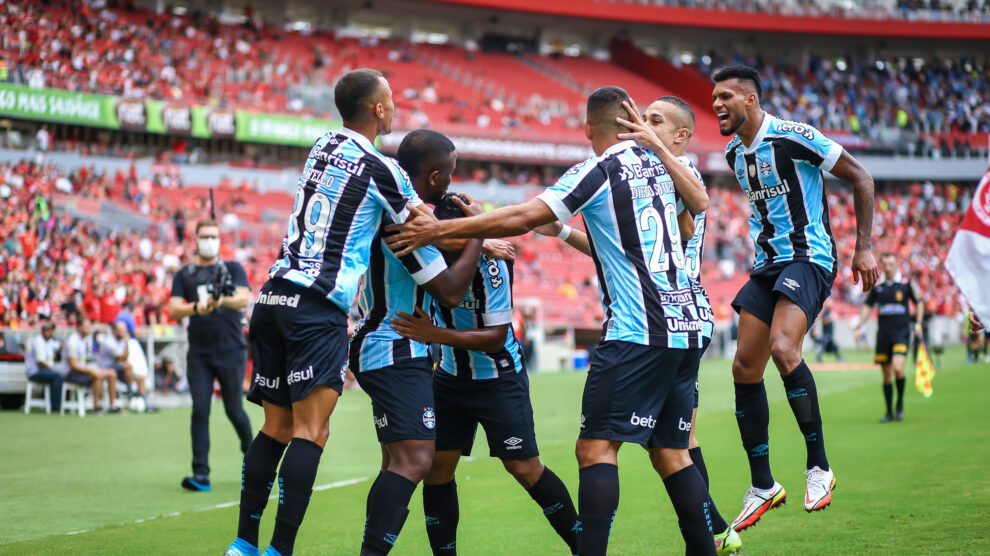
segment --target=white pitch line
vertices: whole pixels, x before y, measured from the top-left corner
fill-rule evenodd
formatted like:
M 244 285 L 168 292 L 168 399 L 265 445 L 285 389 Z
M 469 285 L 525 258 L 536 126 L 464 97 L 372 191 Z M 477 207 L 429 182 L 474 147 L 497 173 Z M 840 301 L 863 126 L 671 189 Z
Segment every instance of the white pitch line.
M 116 523 L 93 529 L 86 529 L 64 533 L 64 535 L 73 535 L 91 532 L 101 528 L 132 524 L 137 524 L 162 518 L 178 516 L 187 513 L 192 513 L 232 507 L 239 505 L 239 500 L 238 500 L 190 510 L 184 512 L 180 511 L 157 515 L 126 522 Z M 351 479 L 315 486 L 312 491 L 322 491 L 347 486 L 369 480 L 368 476 Z M 269 498 L 270 500 L 278 498 L 278 494 L 272 494 Z

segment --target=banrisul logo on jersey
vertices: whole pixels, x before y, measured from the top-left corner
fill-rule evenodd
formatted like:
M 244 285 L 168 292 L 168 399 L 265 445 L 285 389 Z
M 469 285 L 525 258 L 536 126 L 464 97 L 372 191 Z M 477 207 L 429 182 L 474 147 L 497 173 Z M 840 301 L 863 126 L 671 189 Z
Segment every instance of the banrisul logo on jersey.
M 423 423 L 426 428 L 431 430 L 435 428 L 436 424 L 436 416 L 434 411 L 432 407 L 424 408 L 423 419 Z

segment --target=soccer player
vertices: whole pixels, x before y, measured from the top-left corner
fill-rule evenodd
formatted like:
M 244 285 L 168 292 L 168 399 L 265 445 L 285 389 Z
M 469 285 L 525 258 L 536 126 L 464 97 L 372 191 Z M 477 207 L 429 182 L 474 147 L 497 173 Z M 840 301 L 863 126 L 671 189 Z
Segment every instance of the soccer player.
M 878 312 L 878 325 L 875 352 L 875 363 L 880 364 L 883 378 L 883 389 L 886 411 L 880 422 L 901 421 L 903 418 L 903 401 L 905 385 L 905 364 L 908 347 L 911 341 L 912 323 L 909 307 L 909 301 L 914 304 L 916 312 L 913 329 L 915 336 L 920 337 L 922 333 L 922 322 L 924 315 L 924 306 L 915 295 L 915 288 L 910 282 L 902 279 L 897 269 L 897 257 L 889 251 L 881 256 L 884 280 L 871 289 L 860 312 L 858 327 L 863 325 L 874 307 Z M 896 414 L 893 405 L 893 392 L 895 382 L 897 391 Z
M 428 360 L 428 347 L 422 343 L 402 337 L 392 327 L 391 322 L 399 312 L 410 314 L 429 307 L 434 299 L 443 307 L 452 308 L 461 303 L 473 281 L 481 248 L 481 240 L 468 241 L 458 257 L 454 257 L 449 268 L 437 247 L 429 245 L 398 258 L 382 240 L 385 226 L 402 221 L 385 214 L 376 232 L 370 260 L 358 294 L 358 306 L 363 317 L 351 339 L 349 361 L 358 383 L 371 399 L 377 436 L 382 448 L 381 471 L 369 490 L 361 555 L 366 556 L 387 554 L 395 543 L 408 514 L 408 504 L 417 485 L 430 469 L 435 451 L 437 415 L 434 400 L 432 366 Z M 456 162 L 454 146 L 446 136 L 430 130 L 419 130 L 406 135 L 399 147 L 398 158 L 415 171 L 408 176 L 400 168 L 403 184 L 412 185 L 422 200 L 436 204 L 447 190 Z M 480 203 L 471 203 L 471 214 L 481 214 Z
M 436 455 L 431 469 L 424 480 L 423 501 L 427 532 L 434 555 L 456 554 L 456 536 L 459 514 L 455 472 L 461 455 L 470 456 L 479 422 L 484 427 L 491 456 L 500 458 L 506 470 L 517 480 L 540 507 L 551 525 L 573 553 L 577 552 L 575 525 L 577 514 L 566 486 L 539 458 L 525 363 L 511 323 L 513 312 L 511 263 L 483 255 L 478 260 L 469 294 L 454 309 L 433 304 L 438 326 L 418 307 L 415 315 L 399 313 L 392 327 L 406 338 L 425 344 L 442 344 L 442 355 L 433 378 L 437 421 Z M 441 220 L 466 216 L 448 194 L 434 209 L 435 216 Z M 418 168 L 409 166 L 400 158 L 414 180 Z
M 247 398 L 264 407 L 265 423 L 245 453 L 237 538 L 226 551 L 229 556 L 257 555 L 259 522 L 278 472 L 279 502 L 269 556 L 291 555 L 295 538 L 309 502 L 315 476 L 329 432 L 329 419 L 340 394 L 347 365 L 347 315 L 358 288 L 358 282 L 368 267 L 383 218 L 401 222 L 413 212 L 425 209 L 395 161 L 378 153 L 373 144 L 376 136 L 390 132 L 394 106 L 388 82 L 377 70 L 361 69 L 346 73 L 335 86 L 335 102 L 343 120 L 343 129 L 329 132 L 315 142 L 300 177 L 281 252 L 257 298 L 251 321 L 251 342 L 255 357 L 254 383 Z
M 726 146 L 726 160 L 751 204 L 750 231 L 757 254 L 750 280 L 742 288 L 731 305 L 739 314 L 737 349 L 733 364 L 737 421 L 750 466 L 752 484 L 744 497 L 744 508 L 731 526 L 738 531 L 755 524 L 765 512 L 786 500 L 784 488 L 774 480 L 769 466 L 768 403 L 763 377 L 767 361 L 772 358 L 782 378 L 789 403 L 807 444 L 805 507 L 808 512 L 825 508 L 830 502 L 835 479 L 826 457 L 816 384 L 801 354 L 802 340 L 829 295 L 837 270 L 837 253 L 830 227 L 824 188 L 823 170 L 853 185 L 858 238 L 851 266 L 853 285 L 862 279 L 864 291 L 872 287 L 878 275 L 872 247 L 873 178 L 851 155 L 811 126 L 777 119 L 760 108 L 762 89 L 758 73 L 748 66 L 731 66 L 718 71 L 714 76 L 713 107 L 723 136 L 737 135 Z
M 695 118 L 693 110 L 684 100 L 674 96 L 663 96 L 654 101 L 640 117 L 634 106 L 626 105 L 630 120 L 619 120 L 631 132 L 618 135 L 622 139 L 632 139 L 658 156 L 670 172 L 676 191 L 689 199 L 705 187 L 700 173 L 685 152 L 694 130 Z M 687 264 L 686 268 L 699 309 L 711 312 L 711 306 L 707 293 L 700 282 L 701 259 L 703 252 L 706 217 L 704 209 L 693 213 L 680 203 L 678 217 Z M 714 503 L 710 501 L 712 525 L 716 547 L 719 554 L 730 554 L 742 547 L 742 542 L 738 535 L 721 516 Z M 700 386 L 696 383 L 689 441 L 689 455 L 709 486 L 709 479 L 699 443 L 696 438 L 696 421 Z M 564 236 L 566 242 L 586 254 L 590 254 L 586 233 L 575 230 L 564 233 L 561 224 L 557 222 L 536 231 L 548 235 Z M 697 357 L 689 362 L 700 367 L 700 357 L 711 341 L 714 325 L 707 322 L 701 333 L 703 346 Z M 649 446 L 651 458 L 656 470 L 660 471 L 660 451 L 658 446 Z
M 625 91 L 617 87 L 602 87 L 588 97 L 585 133 L 596 155 L 566 171 L 556 184 L 528 203 L 497 209 L 476 217 L 440 221 L 417 217 L 393 228 L 402 232 L 386 240 L 402 254 L 445 237 L 498 237 L 518 235 L 557 220 L 565 222 L 579 212 L 584 218 L 599 279 L 606 316 L 602 336 L 586 380 L 576 453 L 580 469 L 578 543 L 579 554 L 590 556 L 605 554 L 619 495 L 617 453 L 624 442 L 660 446 L 661 475 L 681 524 L 688 551 L 693 554 L 715 554 L 705 483 L 687 451 L 697 367 L 687 363 L 701 347 L 699 336 L 706 320 L 695 305 L 676 218 L 676 199 L 670 175 L 656 156 L 617 136 L 626 130 L 616 120 L 627 115 L 622 101 L 630 101 Z

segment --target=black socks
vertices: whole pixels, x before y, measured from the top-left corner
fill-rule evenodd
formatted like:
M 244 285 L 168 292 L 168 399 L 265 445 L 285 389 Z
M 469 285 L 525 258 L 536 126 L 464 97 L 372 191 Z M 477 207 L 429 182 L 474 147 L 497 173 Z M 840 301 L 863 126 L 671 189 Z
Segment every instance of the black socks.
M 287 446 L 260 432 L 248 448 L 242 464 L 242 486 L 237 537 L 258 547 L 259 528 L 261 516 L 267 504 L 279 463 Z
M 886 414 L 887 416 L 893 418 L 893 384 L 889 384 L 885 383 L 883 386 L 884 400 L 885 398 Z
M 710 516 L 711 504 L 706 485 L 696 466 L 692 465 L 674 473 L 663 480 L 664 485 L 676 512 L 686 546 L 686 554 L 690 556 L 712 556 L 716 555 Z
M 789 403 L 806 442 L 807 454 L 806 467 L 809 469 L 816 465 L 826 472 L 829 468 L 825 451 L 816 385 L 812 374 L 804 360 L 788 374 L 783 376 L 783 381 Z
M 706 490 L 710 490 L 710 482 L 700 446 L 698 447 L 689 449 L 689 454 L 691 459 L 705 483 Z M 720 533 L 724 531 L 728 528 L 728 524 L 720 514 L 711 498 L 709 493 L 708 499 L 712 530 L 716 533 Z
M 368 511 L 361 551 L 361 555 L 386 555 L 395 543 L 409 513 L 408 505 L 417 484 L 389 470 L 381 474 L 374 487 L 369 493 L 367 504 Z
M 896 408 L 898 412 L 903 412 L 903 402 L 905 386 L 905 380 L 904 376 L 899 378 L 895 378 L 896 387 L 897 391 L 897 397 Z
M 610 464 L 600 463 L 580 469 L 579 474 L 580 480 L 578 497 L 580 514 L 576 525 L 578 552 L 581 556 L 605 556 L 611 527 L 619 503 L 619 483 L 617 466 Z
M 575 528 L 578 517 L 568 490 L 559 477 L 548 467 L 544 467 L 544 471 L 537 482 L 527 491 L 531 497 L 541 508 L 545 516 L 558 535 L 563 539 L 570 549 L 572 554 L 577 554 L 577 534 Z
M 762 489 L 770 489 L 774 483 L 769 463 L 769 449 L 768 442 L 769 410 L 764 381 L 756 383 L 735 383 L 735 397 L 736 409 L 735 414 L 740 432 L 743 445 L 746 451 L 750 465 L 752 486 Z
M 459 509 L 456 482 L 452 479 L 449 483 L 438 485 L 423 484 L 423 505 L 427 532 L 431 548 L 434 555 L 456 555 L 456 534 L 459 517 Z
M 285 452 L 278 476 L 279 492 L 279 503 L 271 545 L 281 554 L 287 556 L 292 554 L 296 535 L 307 509 L 323 449 L 318 445 L 308 440 L 300 438 L 293 438 Z

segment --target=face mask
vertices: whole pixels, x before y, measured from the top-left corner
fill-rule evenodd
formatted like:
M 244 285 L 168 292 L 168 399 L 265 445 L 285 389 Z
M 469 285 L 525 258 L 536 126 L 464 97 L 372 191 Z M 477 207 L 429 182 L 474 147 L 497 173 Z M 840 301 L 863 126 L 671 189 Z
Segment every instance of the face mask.
M 197 240 L 198 250 L 199 255 L 204 258 L 209 259 L 216 258 L 219 254 L 220 242 L 219 238 L 205 238 Z

